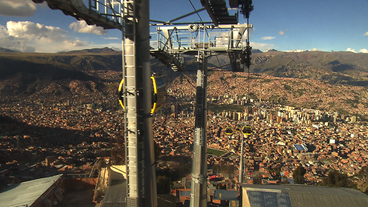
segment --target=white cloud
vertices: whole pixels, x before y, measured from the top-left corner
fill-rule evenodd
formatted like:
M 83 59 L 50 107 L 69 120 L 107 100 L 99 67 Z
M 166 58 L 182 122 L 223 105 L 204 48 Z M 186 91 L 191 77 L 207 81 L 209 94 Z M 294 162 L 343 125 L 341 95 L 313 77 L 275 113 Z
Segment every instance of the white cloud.
M 263 40 L 270 40 L 275 39 L 275 37 L 267 36 L 260 38 Z
M 98 35 L 105 35 L 107 34 L 107 30 L 105 30 L 101 27 L 98 27 L 94 25 L 89 25 L 83 20 L 80 21 L 71 23 L 69 26 L 70 29 L 72 29 L 77 32 L 82 33 L 92 33 Z
M 250 42 L 250 46 L 254 49 L 258 49 L 264 51 L 270 48 L 274 48 L 274 45 L 272 44 L 262 43 Z
M 0 47 L 27 52 L 34 52 L 36 48 L 29 46 L 26 45 L 27 39 L 25 38 L 19 38 L 9 35 L 7 28 L 1 25 L 0 26 Z
M 38 39 L 38 40 L 43 39 L 47 39 L 56 41 L 57 40 L 63 39 L 67 33 L 66 31 L 58 27 L 48 26 L 42 25 L 44 24 L 35 23 L 28 21 L 22 21 L 18 22 L 8 21 L 7 24 L 7 29 L 10 36 L 13 36 L 19 38 L 25 38 L 29 40 Z
M 107 37 L 103 39 L 112 40 L 119 40 L 119 38 L 115 37 Z
M 368 53 L 368 50 L 364 48 L 362 49 L 360 49 L 359 52 L 364 53 Z
M 364 35 L 364 36 L 368 36 L 368 32 L 367 31 Z
M 285 33 L 284 31 L 279 31 L 279 35 L 283 36 Z
M 347 48 L 346 51 L 351 52 L 352 52 L 356 53 L 355 49 L 349 48 Z
M 22 21 L 18 22 L 8 21 L 5 28 L 5 26 L 0 25 L 0 47 L 16 50 L 23 52 L 52 52 L 68 50 L 72 50 L 90 48 L 90 47 L 87 43 L 72 37 L 68 36 L 66 31 L 58 27 L 48 26 L 42 24 L 26 21 Z
M 36 12 L 36 8 L 37 8 L 36 4 L 34 3 L 30 0 L 1 0 L 0 3 L 0 15 L 9 16 L 31 16 Z
M 121 43 L 96 44 L 90 42 L 86 42 L 76 38 L 70 36 L 68 32 L 58 27 L 48 26 L 42 24 L 26 21 L 22 21 L 18 22 L 8 21 L 6 26 L 0 25 L 0 47 L 9 49 L 16 50 L 23 52 L 41 52 L 52 53 L 60 51 L 64 51 L 77 50 L 91 48 L 100 48 L 105 47 L 121 49 Z
M 285 50 L 285 52 L 305 52 L 305 50 L 301 49 L 296 49 L 292 50 Z

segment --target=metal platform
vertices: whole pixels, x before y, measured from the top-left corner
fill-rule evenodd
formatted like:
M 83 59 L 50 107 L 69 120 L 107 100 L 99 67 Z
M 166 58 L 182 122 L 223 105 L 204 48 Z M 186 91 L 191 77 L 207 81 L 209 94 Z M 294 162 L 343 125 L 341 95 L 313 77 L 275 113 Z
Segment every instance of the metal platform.
M 78 20 L 85 20 L 88 25 L 95 25 L 103 27 L 105 29 L 117 29 L 122 30 L 122 19 L 120 15 L 120 11 L 122 7 L 122 0 L 116 1 L 111 1 L 89 0 L 88 8 L 84 3 L 83 0 L 72 0 L 74 1 L 66 0 L 32 0 L 36 3 L 41 3 L 46 1 L 49 7 L 54 10 L 58 9 L 62 11 L 66 15 L 72 16 Z
M 238 19 L 237 14 L 233 15 L 230 15 L 225 0 L 201 0 L 202 6 L 204 6 L 205 7 L 215 26 L 217 26 L 221 24 L 236 24 L 238 23 Z
M 157 27 L 155 33 L 151 33 L 150 50 L 151 55 L 161 61 L 165 65 L 172 68 L 175 71 L 184 71 L 184 60 L 182 57 L 183 54 L 190 55 L 197 55 L 199 51 L 205 51 L 213 55 L 228 53 L 233 72 L 244 72 L 244 65 L 247 61 L 249 51 L 251 50 L 246 45 L 244 35 L 248 28 L 252 28 L 252 25 L 245 24 L 237 25 L 221 25 L 217 26 L 211 25 L 202 25 L 192 24 L 188 26 L 165 26 Z

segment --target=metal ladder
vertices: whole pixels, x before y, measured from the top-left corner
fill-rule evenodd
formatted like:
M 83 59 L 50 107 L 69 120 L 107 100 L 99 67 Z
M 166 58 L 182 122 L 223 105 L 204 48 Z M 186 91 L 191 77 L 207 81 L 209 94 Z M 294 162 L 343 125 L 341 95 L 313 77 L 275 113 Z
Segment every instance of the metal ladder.
M 137 102 L 138 90 L 136 87 L 136 79 L 135 68 L 137 67 L 136 58 L 136 26 L 137 22 L 135 16 L 135 0 L 124 0 L 122 5 L 123 23 L 123 28 L 122 32 L 123 36 L 122 52 L 123 72 L 124 84 L 123 88 L 124 92 L 124 98 L 125 114 L 124 122 L 125 130 L 124 130 L 126 149 L 127 182 L 127 206 L 136 206 L 141 193 L 139 177 L 138 175 L 140 167 L 139 158 L 139 153 L 137 146 L 139 130 L 137 128 L 138 117 L 137 112 Z

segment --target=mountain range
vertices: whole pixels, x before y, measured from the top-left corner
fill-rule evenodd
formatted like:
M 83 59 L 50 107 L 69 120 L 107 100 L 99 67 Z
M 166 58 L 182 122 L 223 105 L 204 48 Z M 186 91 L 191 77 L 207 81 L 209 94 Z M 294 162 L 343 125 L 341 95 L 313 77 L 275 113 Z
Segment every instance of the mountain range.
M 22 53 L 5 49 L 0 49 L 0 95 L 4 97 L 19 96 L 36 96 L 44 94 L 55 95 L 75 95 L 80 92 L 89 93 L 100 93 L 106 96 L 115 92 L 117 85 L 120 81 L 122 68 L 122 57 L 121 52 L 108 48 L 102 48 L 56 53 Z M 335 86 L 344 85 L 367 87 L 368 83 L 368 54 L 347 52 L 327 52 L 315 51 L 293 52 L 283 52 L 272 50 L 265 52 L 253 50 L 250 71 L 251 73 L 262 74 L 269 76 L 293 78 L 293 82 L 312 80 Z M 165 80 L 168 84 L 182 73 L 174 72 L 152 57 L 151 62 L 152 71 L 159 75 L 163 75 Z M 230 71 L 229 58 L 225 55 L 211 56 L 208 61 L 209 68 L 216 68 L 220 67 L 226 71 Z M 195 74 L 197 64 L 195 57 L 185 57 L 187 74 Z
M 272 50 L 272 51 L 260 53 L 252 53 L 251 60 L 252 64 L 249 71 L 252 73 L 258 73 L 270 75 L 277 77 L 286 77 L 302 79 L 310 79 L 317 80 L 332 84 L 345 84 L 359 86 L 368 86 L 368 54 L 363 53 L 341 52 L 327 52 L 315 51 L 293 52 L 281 52 Z M 229 59 L 224 54 L 219 56 L 210 58 L 209 62 L 214 66 L 221 65 L 225 65 L 229 64 Z M 230 65 L 224 68 L 230 71 Z

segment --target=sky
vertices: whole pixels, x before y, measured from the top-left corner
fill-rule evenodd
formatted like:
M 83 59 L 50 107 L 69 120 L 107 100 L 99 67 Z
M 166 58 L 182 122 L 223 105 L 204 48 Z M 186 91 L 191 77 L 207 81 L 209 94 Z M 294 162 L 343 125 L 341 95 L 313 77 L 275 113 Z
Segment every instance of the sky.
M 250 23 L 254 25 L 250 33 L 251 47 L 265 51 L 269 49 L 275 49 L 281 51 L 312 50 L 331 51 L 347 51 L 359 53 L 368 53 L 368 0 L 357 0 L 351 1 L 343 0 L 253 0 L 254 8 L 250 16 Z M 121 50 L 121 31 L 115 29 L 105 30 L 100 27 L 90 26 L 83 21 L 79 21 L 70 16 L 66 16 L 60 10 L 51 10 L 46 3 L 36 4 L 29 0 L 0 0 L 0 47 L 27 52 L 43 52 L 50 53 L 62 51 L 107 47 Z M 166 21 L 170 20 L 193 11 L 193 6 L 197 9 L 202 8 L 200 0 L 150 0 L 150 19 Z M 211 20 L 205 10 L 197 14 L 180 20 L 187 22 L 200 21 L 200 17 L 204 21 Z M 244 24 L 247 20 L 240 16 L 239 22 Z

